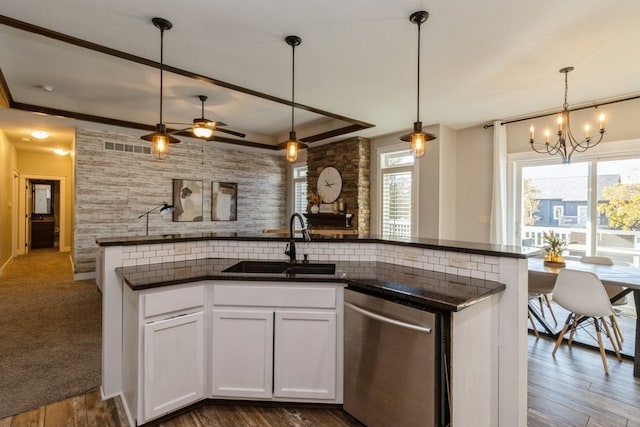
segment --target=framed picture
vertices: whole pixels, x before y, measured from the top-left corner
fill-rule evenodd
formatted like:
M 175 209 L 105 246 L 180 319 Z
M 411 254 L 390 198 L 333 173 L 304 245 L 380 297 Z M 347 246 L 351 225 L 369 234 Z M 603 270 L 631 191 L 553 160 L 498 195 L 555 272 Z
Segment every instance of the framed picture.
M 173 222 L 186 222 L 203 221 L 203 181 L 199 180 L 193 180 L 173 179 L 173 204 L 175 208 L 173 215 Z
M 212 182 L 212 205 L 211 212 L 213 221 L 237 221 L 237 183 L 216 182 Z

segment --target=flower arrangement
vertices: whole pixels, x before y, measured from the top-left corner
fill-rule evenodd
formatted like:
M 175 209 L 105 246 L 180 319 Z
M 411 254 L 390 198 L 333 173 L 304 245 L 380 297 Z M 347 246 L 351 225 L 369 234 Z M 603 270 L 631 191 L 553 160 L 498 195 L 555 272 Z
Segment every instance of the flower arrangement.
M 543 248 L 545 252 L 545 261 L 553 262 L 558 263 L 563 263 L 564 261 L 562 256 L 562 252 L 567 248 L 568 242 L 564 239 L 556 235 L 554 231 L 550 231 L 549 233 L 543 232 L 543 238 L 544 244 Z
M 318 206 L 320 204 L 321 200 L 321 199 L 320 195 L 316 192 L 310 192 L 307 197 L 310 204 Z

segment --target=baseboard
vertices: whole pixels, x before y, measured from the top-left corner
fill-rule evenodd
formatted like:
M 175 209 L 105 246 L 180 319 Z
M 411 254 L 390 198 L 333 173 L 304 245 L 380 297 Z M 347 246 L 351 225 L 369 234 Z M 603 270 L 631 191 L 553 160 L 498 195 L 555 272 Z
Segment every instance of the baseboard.
M 74 280 L 78 281 L 81 280 L 91 280 L 96 278 L 96 272 L 94 271 L 92 272 L 78 273 L 74 273 Z
M 12 262 L 13 262 L 14 257 L 10 257 L 5 263 L 1 268 L 0 266 L 0 276 L 3 275 L 3 274 L 5 270 L 10 264 Z

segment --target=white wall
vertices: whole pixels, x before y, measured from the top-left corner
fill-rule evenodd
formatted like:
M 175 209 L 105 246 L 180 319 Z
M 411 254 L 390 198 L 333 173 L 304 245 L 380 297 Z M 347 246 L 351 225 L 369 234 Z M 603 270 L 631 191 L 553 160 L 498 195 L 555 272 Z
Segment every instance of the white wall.
M 440 126 L 431 126 L 424 129 L 424 131 L 437 135 L 437 139 L 427 144 L 425 155 L 417 161 L 418 167 L 417 189 L 418 193 L 418 227 L 416 231 L 416 237 L 438 238 L 440 223 L 440 183 L 441 179 L 440 172 L 441 165 L 440 156 Z M 371 173 L 370 177 L 371 183 L 370 202 L 371 210 L 370 227 L 372 235 L 378 234 L 380 229 L 380 187 L 379 174 L 380 170 L 379 159 L 380 150 L 389 147 L 395 146 L 408 148 L 408 143 L 400 141 L 399 137 L 411 131 L 400 132 L 371 139 Z
M 456 230 L 456 240 L 488 243 L 490 234 L 489 219 L 491 212 L 493 152 L 493 128 L 485 129 L 479 126 L 457 131 L 457 161 L 456 210 L 455 214 Z
M 419 160 L 419 213 L 418 236 L 422 237 L 450 239 L 473 242 L 489 242 L 489 218 L 491 214 L 493 151 L 493 127 L 484 129 L 482 125 L 459 130 L 454 130 L 441 126 L 431 126 L 427 131 L 438 134 L 438 139 L 429 144 L 425 156 Z M 595 109 L 587 109 L 571 113 L 571 124 L 579 131 L 588 120 L 593 128 L 597 127 L 596 118 L 602 110 L 607 117 L 605 138 L 598 148 L 602 150 L 607 150 L 607 143 L 625 140 L 640 139 L 640 99 L 612 104 Z M 508 154 L 521 153 L 532 153 L 529 142 L 529 126 L 533 123 L 536 128 L 537 139 L 541 139 L 546 126 L 553 129 L 555 115 L 507 125 Z M 371 197 L 372 203 L 372 233 L 379 224 L 379 212 L 376 208 L 379 198 L 379 185 L 377 178 L 379 167 L 375 154 L 375 148 L 397 144 L 403 132 L 372 139 Z M 636 154 L 640 155 L 640 145 Z M 578 153 L 573 158 L 580 158 Z

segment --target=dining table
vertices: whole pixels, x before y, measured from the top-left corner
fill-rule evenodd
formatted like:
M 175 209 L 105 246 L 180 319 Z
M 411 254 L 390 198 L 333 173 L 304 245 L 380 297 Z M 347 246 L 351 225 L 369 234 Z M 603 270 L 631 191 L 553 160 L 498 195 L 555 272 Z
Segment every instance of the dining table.
M 554 281 L 560 270 L 564 268 L 593 272 L 605 284 L 617 285 L 626 288 L 610 299 L 612 303 L 633 292 L 636 312 L 634 363 L 634 377 L 640 377 L 640 268 L 636 267 L 619 265 L 606 265 L 586 263 L 575 260 L 566 259 L 564 264 L 545 263 L 542 257 L 533 257 L 528 259 L 529 280 L 545 282 Z M 559 332 L 548 324 L 543 317 L 538 314 L 536 310 L 531 310 L 532 314 L 545 329 L 548 334 L 557 337 Z

